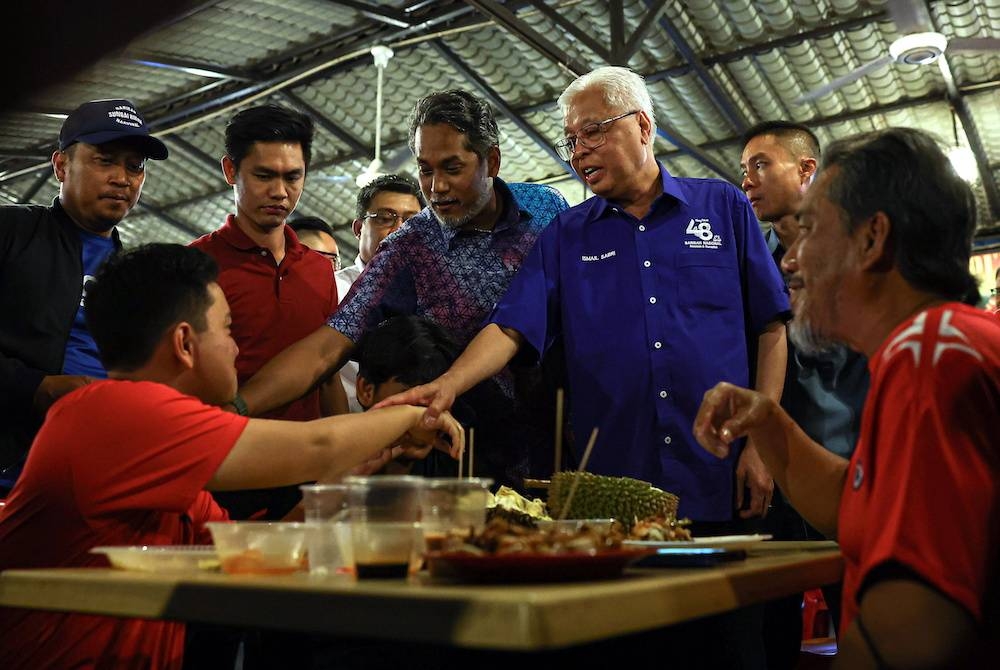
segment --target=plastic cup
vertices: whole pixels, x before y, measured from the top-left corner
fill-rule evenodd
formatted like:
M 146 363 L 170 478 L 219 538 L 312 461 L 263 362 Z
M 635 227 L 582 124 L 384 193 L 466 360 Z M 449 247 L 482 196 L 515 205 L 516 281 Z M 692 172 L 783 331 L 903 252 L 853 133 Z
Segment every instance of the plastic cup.
M 442 544 L 449 533 L 459 533 L 468 535 L 480 531 L 485 524 L 487 503 L 489 498 L 489 486 L 493 483 L 493 479 L 475 478 L 464 479 L 452 478 L 433 478 L 427 480 L 422 497 L 422 514 L 421 519 L 427 551 L 441 550 Z
M 347 478 L 353 554 L 356 575 L 359 579 L 376 578 L 405 578 L 419 563 L 423 543 L 420 522 L 422 492 L 425 480 L 419 477 L 405 476 L 375 476 L 371 477 L 351 477 Z
M 346 484 L 300 485 L 303 496 L 303 505 L 306 522 L 311 526 L 308 542 L 310 575 L 326 576 L 349 570 L 353 564 L 352 547 L 350 528 L 348 492 L 350 486 Z

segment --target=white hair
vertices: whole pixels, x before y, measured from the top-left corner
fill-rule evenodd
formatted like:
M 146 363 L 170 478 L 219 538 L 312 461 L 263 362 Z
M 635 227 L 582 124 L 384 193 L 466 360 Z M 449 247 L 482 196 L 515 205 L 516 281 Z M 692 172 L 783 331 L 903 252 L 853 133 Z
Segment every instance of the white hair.
M 628 68 L 615 66 L 606 66 L 595 69 L 573 81 L 563 92 L 558 99 L 557 103 L 564 118 L 566 117 L 572 99 L 584 91 L 594 88 L 601 88 L 605 103 L 613 110 L 620 112 L 639 110 L 646 112 L 655 130 L 655 119 L 651 98 L 643 78 Z

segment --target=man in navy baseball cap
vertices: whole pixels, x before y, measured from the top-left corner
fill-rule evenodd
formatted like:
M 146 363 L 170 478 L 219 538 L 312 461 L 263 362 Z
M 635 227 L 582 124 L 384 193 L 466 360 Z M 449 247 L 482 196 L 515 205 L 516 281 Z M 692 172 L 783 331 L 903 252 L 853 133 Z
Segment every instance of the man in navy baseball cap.
M 156 160 L 167 159 L 168 151 L 164 143 L 151 135 L 143 117 L 130 101 L 122 99 L 93 100 L 82 104 L 67 117 L 60 132 L 59 143 L 59 151 L 64 151 L 74 143 L 81 142 L 93 145 L 99 145 L 118 140 L 126 140 L 142 150 L 146 157 Z
M 68 115 L 60 132 L 58 146 L 51 159 L 54 176 L 59 183 L 59 193 L 50 206 L 34 205 L 0 206 L 0 346 L 0 426 L 0 497 L 13 485 L 34 436 L 49 406 L 58 398 L 106 374 L 96 346 L 86 326 L 82 299 L 102 263 L 122 247 L 115 228 L 137 204 L 146 178 L 146 159 L 165 160 L 169 152 L 163 142 L 151 136 L 147 124 L 135 106 L 126 99 L 87 101 Z

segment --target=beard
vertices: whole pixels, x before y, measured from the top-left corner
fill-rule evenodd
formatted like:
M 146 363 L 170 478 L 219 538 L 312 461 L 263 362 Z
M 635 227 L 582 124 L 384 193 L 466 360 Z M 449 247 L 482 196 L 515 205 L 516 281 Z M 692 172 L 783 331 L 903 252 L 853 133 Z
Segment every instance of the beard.
M 453 229 L 461 228 L 469 223 L 484 210 L 489 203 L 492 197 L 492 189 L 488 188 L 484 188 L 479 194 L 476 201 L 471 205 L 465 213 L 453 216 L 445 216 L 440 214 L 432 204 L 431 210 L 437 220 L 443 225 Z
M 802 295 L 792 320 L 788 325 L 788 334 L 789 338 L 796 349 L 804 354 L 814 356 L 829 351 L 838 346 L 837 342 L 816 328 L 809 316 L 808 301 L 806 296 Z

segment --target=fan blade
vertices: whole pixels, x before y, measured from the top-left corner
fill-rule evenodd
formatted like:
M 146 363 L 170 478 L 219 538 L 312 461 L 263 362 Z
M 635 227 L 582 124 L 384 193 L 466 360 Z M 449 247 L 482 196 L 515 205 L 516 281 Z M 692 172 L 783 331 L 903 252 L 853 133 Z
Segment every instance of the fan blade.
M 888 0 L 887 4 L 889 13 L 894 23 L 901 34 L 907 34 L 934 30 L 929 15 L 922 0 Z
M 804 94 L 792 103 L 799 104 L 820 98 L 844 86 L 888 65 L 893 62 L 892 57 L 888 55 L 868 63 L 854 70 L 847 74 L 837 78 L 822 86 Z
M 964 52 L 1000 51 L 1000 39 L 996 38 L 954 38 L 949 40 L 947 48 L 947 53 Z

